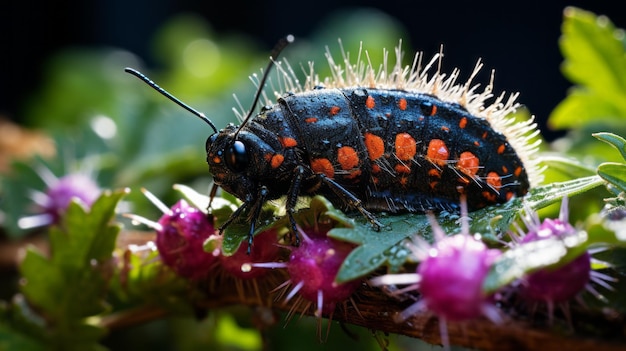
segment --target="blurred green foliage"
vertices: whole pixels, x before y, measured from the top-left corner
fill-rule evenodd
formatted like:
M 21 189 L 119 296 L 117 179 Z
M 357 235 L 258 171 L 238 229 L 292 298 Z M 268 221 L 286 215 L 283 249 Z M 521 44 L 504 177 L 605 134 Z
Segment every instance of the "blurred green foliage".
M 618 135 L 626 135 L 626 60 L 626 40 L 624 30 L 616 28 L 609 18 L 571 7 L 565 10 L 561 38 L 559 44 L 564 57 L 562 68 L 563 73 L 574 85 L 570 90 L 567 97 L 556 107 L 549 117 L 548 123 L 552 128 L 569 130 L 567 136 L 555 144 L 555 150 L 568 155 L 581 158 L 591 164 L 603 161 L 619 161 L 619 156 L 607 144 L 599 143 L 592 136 L 592 132 L 609 131 Z

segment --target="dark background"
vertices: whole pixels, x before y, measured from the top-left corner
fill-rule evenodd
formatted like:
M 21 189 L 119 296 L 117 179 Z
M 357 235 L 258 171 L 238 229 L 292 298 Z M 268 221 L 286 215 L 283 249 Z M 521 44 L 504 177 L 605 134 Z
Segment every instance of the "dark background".
M 476 58 L 483 57 L 487 68 L 497 68 L 497 91 L 521 92 L 520 100 L 537 116 L 540 122 L 545 121 L 551 110 L 563 99 L 570 84 L 561 74 L 559 67 L 562 59 L 558 46 L 563 9 L 570 4 L 598 14 L 605 14 L 619 27 L 626 28 L 626 15 L 622 1 L 560 1 L 546 0 L 541 2 L 479 1 L 456 2 L 442 1 L 416 1 L 381 0 L 344 1 L 336 0 L 290 1 L 280 0 L 245 3 L 234 1 L 223 2 L 188 0 L 183 1 L 119 0 L 74 1 L 61 2 L 41 1 L 13 1 L 0 5 L 0 115 L 18 121 L 26 97 L 42 85 L 43 63 L 55 52 L 73 46 L 113 46 L 131 51 L 150 63 L 150 41 L 156 29 L 172 15 L 182 12 L 194 12 L 206 18 L 217 34 L 242 33 L 256 38 L 270 50 L 278 38 L 288 33 L 306 37 L 310 30 L 317 27 L 318 20 L 334 10 L 351 6 L 365 6 L 377 8 L 398 19 L 408 30 L 409 38 L 405 38 L 416 50 L 435 53 L 441 44 L 445 44 L 446 63 L 453 67 L 466 65 L 455 63 L 455 59 L 474 62 Z

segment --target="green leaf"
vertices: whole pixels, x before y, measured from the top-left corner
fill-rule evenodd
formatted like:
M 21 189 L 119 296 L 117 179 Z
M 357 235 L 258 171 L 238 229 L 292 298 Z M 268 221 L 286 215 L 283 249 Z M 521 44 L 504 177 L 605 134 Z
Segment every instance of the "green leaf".
M 581 194 L 605 183 L 603 181 L 599 176 L 591 176 L 563 182 L 557 182 L 542 186 L 536 187 L 530 190 L 526 198 L 530 207 L 535 210 L 543 208 L 551 204 L 560 201 L 565 196 L 570 196 Z
M 224 230 L 223 234 L 222 249 L 222 255 L 229 256 L 235 253 L 241 244 L 243 242 L 248 240 L 248 235 L 251 226 L 248 220 L 248 212 L 242 214 Z M 266 204 L 262 210 L 259 217 L 259 222 L 262 225 L 257 225 L 253 234 L 255 236 L 267 230 L 277 227 L 279 222 L 275 220 L 276 208 L 270 204 Z
M 345 260 L 336 278 L 337 282 L 344 282 L 364 276 L 387 264 L 394 272 L 410 259 L 410 251 L 403 245 L 406 239 L 416 236 L 421 238 L 428 242 L 432 242 L 432 231 L 427 216 L 423 214 L 404 214 L 391 216 L 379 216 L 378 220 L 386 226 L 379 231 L 375 231 L 363 218 L 357 218 L 353 227 L 332 229 L 327 235 L 338 239 L 359 244 Z M 522 202 L 518 199 L 499 206 L 493 206 L 470 213 L 471 223 L 471 233 L 481 233 L 484 238 L 495 240 L 498 234 L 506 231 L 522 206 Z M 451 213 L 440 213 L 437 218 L 438 223 L 449 236 L 460 232 L 459 215 Z
M 606 96 L 600 94 L 593 91 L 589 91 L 586 87 L 572 87 L 567 97 L 554 108 L 549 117 L 548 125 L 554 129 L 581 128 L 588 125 L 592 126 L 596 128 L 600 125 L 604 127 L 609 126 L 615 128 L 623 128 L 623 121 L 624 111 Z
M 605 244 L 616 246 L 626 247 L 626 236 L 623 231 L 619 233 L 611 228 L 599 215 L 594 215 L 587 221 L 586 230 L 579 230 L 575 233 L 564 238 L 552 238 L 520 244 L 504 252 L 502 256 L 498 258 L 492 267 L 483 285 L 483 292 L 492 293 L 516 280 L 536 270 L 547 268 L 558 268 L 578 257 L 592 246 L 600 244 Z
M 623 159 L 626 160 L 626 140 L 618 135 L 611 133 L 603 132 L 601 133 L 597 133 L 591 134 L 595 137 L 600 140 L 605 142 L 614 147 L 620 152 Z
M 237 323 L 232 315 L 226 314 L 221 314 L 219 317 L 219 321 L 216 326 L 215 337 L 218 341 L 220 345 L 229 345 L 231 349 L 243 350 L 257 350 L 261 349 L 262 341 L 260 333 L 256 329 L 250 328 L 244 328 Z
M 568 236 L 566 240 L 559 238 L 549 238 L 542 240 L 521 244 L 504 252 L 500 258 L 495 262 L 483 285 L 483 290 L 488 293 L 492 293 L 504 286 L 516 280 L 533 271 L 560 263 L 565 263 L 578 256 L 584 252 L 588 236 L 585 231 L 579 231 L 574 235 Z M 566 260 L 566 255 L 571 258 Z
M 615 186 L 622 192 L 626 192 L 626 165 L 617 163 L 607 162 L 598 166 L 598 175 L 608 182 Z
M 21 289 L 29 302 L 36 306 L 40 312 L 50 324 L 52 342 L 57 347 L 77 349 L 97 349 L 96 341 L 104 335 L 100 327 L 85 324 L 85 318 L 104 312 L 107 308 L 105 301 L 107 283 L 110 277 L 110 262 L 120 227 L 112 222 L 118 202 L 128 191 L 124 189 L 113 192 L 106 191 L 95 201 L 90 210 L 86 210 L 82 205 L 76 202 L 71 203 L 59 225 L 50 228 L 50 242 L 51 250 L 49 258 L 32 249 L 28 250 L 25 258 L 20 267 L 24 282 Z
M 590 12 L 573 7 L 565 8 L 560 46 L 565 59 L 562 68 L 564 74 L 573 82 L 587 87 L 591 90 L 614 101 L 622 111 L 626 110 L 626 102 L 623 98 L 626 87 L 626 52 L 622 41 L 623 31 L 616 29 L 612 22 L 605 16 L 597 16 Z
M 410 258 L 410 252 L 404 246 L 405 239 L 415 236 L 419 236 L 427 241 L 432 242 L 432 232 L 426 215 L 420 214 L 391 215 L 377 217 L 386 226 L 379 231 L 375 231 L 360 215 L 354 220 L 355 225 L 345 228 L 333 228 L 328 235 L 338 239 L 352 242 L 359 245 L 347 258 L 341 268 L 336 279 L 340 282 L 352 280 L 366 275 L 385 265 L 390 266 L 392 270 L 396 270 Z M 470 229 L 473 234 L 480 233 L 485 240 L 497 242 L 500 235 L 507 232 L 511 224 L 526 204 L 532 209 L 537 210 L 559 201 L 564 197 L 582 193 L 604 183 L 598 175 L 565 182 L 555 183 L 531 189 L 528 195 L 522 198 L 516 198 L 504 204 L 488 207 L 468 214 L 471 219 Z M 438 215 L 437 221 L 449 236 L 460 232 L 459 214 L 442 213 Z
M 328 200 L 321 196 L 314 196 L 309 202 L 308 207 L 301 209 L 294 214 L 294 218 L 297 224 L 303 227 L 313 227 L 322 222 L 331 220 L 335 226 L 353 226 L 353 220 L 346 216 L 340 211 L 334 208 Z M 223 234 L 222 251 L 224 255 L 230 255 L 234 253 L 243 241 L 248 239 L 248 233 L 251 225 L 247 219 L 247 214 L 243 213 L 236 221 L 228 226 Z M 254 234 L 255 235 L 270 229 L 276 229 L 285 231 L 289 230 L 290 223 L 288 217 L 284 216 L 276 221 L 275 215 L 279 209 L 270 204 L 266 204 L 262 212 L 259 220 L 262 225 L 256 228 Z
M 349 255 L 345 260 L 336 277 L 336 281 L 343 282 L 352 280 L 368 274 L 387 263 L 393 268 L 398 269 L 407 259 L 409 252 L 402 244 L 405 239 L 415 235 L 426 237 L 430 236 L 428 231 L 429 223 L 426 215 L 411 214 L 407 215 L 379 217 L 377 218 L 385 226 L 379 231 L 375 231 L 371 226 L 363 220 L 351 228 L 335 228 L 328 232 L 330 237 L 359 244 Z
M 609 19 L 574 7 L 568 7 L 564 12 L 564 18 L 560 46 L 564 59 L 562 70 L 565 76 L 577 85 L 571 92 L 554 110 L 549 118 L 549 124 L 555 128 L 566 128 L 602 124 L 623 128 L 623 122 L 626 115 L 626 81 L 626 54 L 624 44 L 622 40 L 623 33 L 622 29 L 616 29 Z
M 62 300 L 66 283 L 65 277 L 60 267 L 51 264 L 49 260 L 40 253 L 32 248 L 28 248 L 25 256 L 20 266 L 21 274 L 24 280 L 21 290 L 30 302 L 36 306 L 46 310 L 52 315 L 56 317 L 63 315 L 59 308 L 58 302 Z
M 42 342 L 33 338 L 27 336 L 14 329 L 11 325 L 6 325 L 0 321 L 0 350 L 10 350 L 33 351 L 40 351 L 48 350 L 47 346 Z
M 567 157 L 560 154 L 545 154 L 541 156 L 541 162 L 552 170 L 556 170 L 568 176 L 573 179 L 592 176 L 596 174 L 595 166 L 593 167 L 580 162 L 579 159 L 572 157 Z

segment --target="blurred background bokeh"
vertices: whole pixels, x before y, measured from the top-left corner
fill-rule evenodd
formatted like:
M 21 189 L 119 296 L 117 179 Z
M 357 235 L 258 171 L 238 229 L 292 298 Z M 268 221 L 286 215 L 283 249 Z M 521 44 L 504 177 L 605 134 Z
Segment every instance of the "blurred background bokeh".
M 578 6 L 598 14 L 607 14 L 620 28 L 626 25 L 626 15 L 619 1 L 523 1 L 513 2 L 491 1 L 375 1 L 369 0 L 353 1 L 321 0 L 304 3 L 283 0 L 248 2 L 173 1 L 119 0 L 97 1 L 17 1 L 5 2 L 0 8 L 0 115 L 23 122 L 25 112 L 33 102 L 30 98 L 48 79 L 50 60 L 64 50 L 80 47 L 121 49 L 135 54 L 151 68 L 165 63 L 155 48 L 155 36 L 167 22 L 182 14 L 192 14 L 205 24 L 215 38 L 242 36 L 258 52 L 268 52 L 278 38 L 288 33 L 307 39 L 333 28 L 336 33 L 327 33 L 328 37 L 347 37 L 368 41 L 357 31 L 338 32 L 329 22 L 340 21 L 358 8 L 379 11 L 397 26 L 407 47 L 430 54 L 438 51 L 441 44 L 445 45 L 445 67 L 460 67 L 464 73 L 469 71 L 478 58 L 483 58 L 487 69 L 497 69 L 496 87 L 500 90 L 521 92 L 520 100 L 542 121 L 563 97 L 569 84 L 558 71 L 561 58 L 557 45 L 563 8 L 568 5 Z M 251 72 L 241 69 L 234 78 L 246 77 Z M 214 64 L 206 61 L 207 70 Z

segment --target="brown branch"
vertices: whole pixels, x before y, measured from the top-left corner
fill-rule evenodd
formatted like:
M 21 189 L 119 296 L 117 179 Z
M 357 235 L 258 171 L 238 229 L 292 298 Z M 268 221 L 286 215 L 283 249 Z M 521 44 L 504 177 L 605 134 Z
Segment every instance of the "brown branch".
M 576 323 L 573 332 L 561 332 L 545 326 L 541 327 L 542 317 L 538 315 L 535 326 L 526 316 L 505 318 L 503 323 L 495 324 L 486 319 L 478 319 L 463 323 L 447 323 L 450 344 L 487 351 L 494 350 L 526 350 L 617 351 L 626 349 L 626 324 L 621 316 L 611 318 L 589 310 L 577 309 L 573 310 L 572 321 Z M 421 313 L 402 323 L 395 323 L 392 317 L 410 305 L 414 301 L 404 301 L 390 296 L 381 290 L 363 283 L 351 301 L 338 306 L 331 320 L 361 326 L 372 330 L 418 338 L 432 344 L 441 344 L 441 340 L 438 319 L 430 313 Z M 202 291 L 201 298 L 193 300 L 194 306 L 201 310 L 213 310 L 235 305 L 268 308 L 272 310 L 289 312 L 293 315 L 314 315 L 314 307 L 295 297 L 288 303 L 284 303 L 284 295 L 275 289 L 289 278 L 283 269 L 269 270 L 268 275 L 252 280 L 242 280 L 229 276 L 225 273 L 212 274 L 211 278 L 193 286 Z M 148 321 L 166 317 L 168 312 L 164 307 L 151 305 L 117 312 L 103 318 L 100 325 L 112 330 L 144 323 Z M 123 232 L 118 241 L 118 245 L 125 248 L 129 243 L 141 244 L 154 238 L 144 233 Z M 585 331 L 591 325 L 596 330 L 602 331 L 606 335 L 583 335 L 581 331 Z M 2 248 L 14 253 L 19 252 L 21 245 L 12 245 Z
M 546 326 L 540 327 L 533 326 L 529 318 L 505 318 L 501 324 L 495 324 L 486 319 L 478 319 L 463 323 L 447 323 L 450 344 L 487 351 L 494 350 L 524 350 L 617 351 L 626 349 L 626 324 L 621 317 L 612 319 L 601 315 L 599 316 L 580 308 L 572 317 L 574 323 L 578 321 L 582 330 L 587 325 L 594 325 L 596 330 L 613 331 L 610 340 L 603 336 L 585 336 L 576 332 L 560 332 Z M 390 296 L 378 288 L 369 286 L 364 282 L 350 302 L 339 306 L 333 315 L 332 320 L 360 326 L 373 330 L 417 338 L 432 344 L 441 344 L 441 339 L 438 319 L 430 313 L 421 313 L 401 323 L 394 322 L 393 316 L 407 308 L 414 301 L 404 301 Z M 285 295 L 275 289 L 289 278 L 283 269 L 269 270 L 268 275 L 252 280 L 243 280 L 235 278 L 222 271 L 212 273 L 209 279 L 198 284 L 197 288 L 204 292 L 202 299 L 193 302 L 198 309 L 218 309 L 234 305 L 269 308 L 276 311 L 286 311 L 290 315 L 314 315 L 314 307 L 295 297 L 288 303 L 284 303 Z M 137 321 L 149 319 L 150 315 L 158 316 L 162 315 L 147 307 L 135 312 L 148 311 L 148 315 L 138 318 L 131 313 L 126 315 L 119 315 L 109 327 L 123 326 L 128 325 L 124 318 L 132 318 Z M 144 234 L 134 236 L 122 235 L 117 244 L 123 247 L 132 242 L 139 244 L 151 239 Z M 538 317 L 537 326 L 543 317 Z
M 614 351 L 626 349 L 626 338 L 621 334 L 618 340 L 609 341 L 601 337 L 583 337 L 573 333 L 565 334 L 533 327 L 526 321 L 506 320 L 500 324 L 495 324 L 485 318 L 463 323 L 447 323 L 450 344 L 483 350 L 575 350 Z M 351 302 L 339 307 L 331 319 L 364 327 L 368 329 L 418 338 L 432 344 L 441 344 L 441 340 L 438 319 L 430 313 L 421 313 L 402 323 L 395 323 L 393 317 L 413 302 L 403 302 L 391 297 L 379 289 L 368 286 L 364 283 Z M 198 302 L 198 306 L 210 309 L 222 308 L 228 305 L 245 305 L 253 307 L 262 306 L 274 309 L 312 316 L 314 312 L 312 307 L 304 303 L 275 301 L 278 292 L 272 292 L 279 284 L 287 279 L 283 272 L 273 271 L 270 276 L 254 281 L 241 282 L 229 277 L 216 277 L 209 288 L 205 299 Z M 623 331 L 623 321 L 605 321 L 607 328 L 619 328 Z

